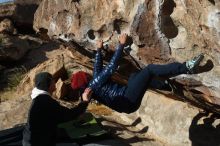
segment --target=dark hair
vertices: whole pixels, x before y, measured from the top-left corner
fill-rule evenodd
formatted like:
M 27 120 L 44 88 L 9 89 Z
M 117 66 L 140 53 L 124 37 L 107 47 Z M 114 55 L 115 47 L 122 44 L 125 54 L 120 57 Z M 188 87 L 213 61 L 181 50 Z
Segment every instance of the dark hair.
M 53 78 L 52 79 L 52 75 L 50 73 L 46 72 L 41 72 L 37 74 L 36 73 L 35 80 L 35 87 L 41 90 L 48 91 Z

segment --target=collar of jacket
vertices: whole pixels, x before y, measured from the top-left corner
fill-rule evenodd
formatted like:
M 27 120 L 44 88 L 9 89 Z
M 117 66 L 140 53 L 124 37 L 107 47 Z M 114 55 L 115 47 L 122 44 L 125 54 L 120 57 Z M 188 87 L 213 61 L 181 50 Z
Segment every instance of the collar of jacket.
M 47 91 L 41 90 L 35 87 L 32 91 L 31 96 L 32 100 L 36 98 L 38 96 L 42 94 L 45 94 L 51 96 Z

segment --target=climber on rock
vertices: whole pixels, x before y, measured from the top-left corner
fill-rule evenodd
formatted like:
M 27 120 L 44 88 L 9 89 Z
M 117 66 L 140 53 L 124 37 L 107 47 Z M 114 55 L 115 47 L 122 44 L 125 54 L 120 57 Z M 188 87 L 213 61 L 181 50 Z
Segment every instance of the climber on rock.
M 72 120 L 82 114 L 86 110 L 88 103 L 87 99 L 90 97 L 83 97 L 82 96 L 83 101 L 82 102 L 78 104 L 78 106 L 71 109 L 66 108 L 62 106 L 55 100 L 51 97 L 52 93 L 56 90 L 55 86 L 55 82 L 50 73 L 46 72 L 40 72 L 42 73 L 38 73 L 35 77 L 35 87 L 32 91 L 32 93 L 31 97 L 33 100 L 29 111 L 27 123 L 24 130 L 23 135 L 23 146 L 51 146 L 55 145 L 56 139 L 56 128 L 59 123 L 65 122 L 71 120 Z M 84 95 L 88 95 L 89 96 L 88 94 L 84 94 Z
M 115 52 L 108 65 L 104 69 L 103 67 L 101 50 L 103 49 L 103 41 L 97 41 L 97 52 L 95 56 L 94 70 L 93 75 L 93 79 L 89 82 L 87 87 L 82 95 L 89 95 L 93 92 L 92 96 L 85 96 L 93 98 L 103 104 L 119 112 L 130 113 L 134 112 L 140 107 L 142 99 L 145 93 L 148 88 L 156 89 L 165 90 L 171 91 L 172 89 L 168 82 L 154 79 L 156 77 L 171 77 L 176 76 L 182 74 L 191 74 L 195 73 L 195 68 L 199 65 L 200 61 L 204 58 L 203 53 L 193 59 L 189 61 L 182 63 L 173 63 L 162 65 L 150 64 L 143 69 L 139 72 L 132 74 L 129 78 L 127 85 L 121 85 L 112 81 L 110 78 L 115 71 L 117 70 L 119 61 L 122 55 L 123 50 L 126 44 L 127 38 L 127 34 L 122 34 L 119 38 L 119 44 L 117 47 Z

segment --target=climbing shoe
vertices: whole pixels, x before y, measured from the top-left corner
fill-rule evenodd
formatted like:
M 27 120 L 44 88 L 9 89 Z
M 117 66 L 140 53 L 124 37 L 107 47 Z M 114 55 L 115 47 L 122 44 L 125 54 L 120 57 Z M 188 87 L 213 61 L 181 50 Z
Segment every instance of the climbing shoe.
M 186 66 L 188 70 L 188 74 L 192 74 L 196 73 L 196 68 L 197 68 L 204 57 L 204 55 L 202 52 L 201 54 L 193 58 L 193 59 L 186 62 Z

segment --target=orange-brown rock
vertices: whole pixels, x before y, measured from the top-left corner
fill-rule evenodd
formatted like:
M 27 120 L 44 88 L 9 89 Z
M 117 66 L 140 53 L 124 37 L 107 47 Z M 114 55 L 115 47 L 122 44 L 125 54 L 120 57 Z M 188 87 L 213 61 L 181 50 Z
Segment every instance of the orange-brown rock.
M 200 85 L 188 87 L 187 84 L 184 91 L 190 101 L 200 103 L 204 102 L 209 107 L 219 102 L 219 92 L 220 86 L 219 82 L 220 66 L 219 53 L 220 43 L 220 23 L 219 18 L 220 6 L 220 2 L 216 0 L 199 0 L 195 1 L 189 0 L 143 0 L 137 1 L 133 0 L 129 1 L 111 1 L 103 0 L 97 1 L 93 0 L 89 1 L 84 0 L 76 1 L 65 1 L 43 0 L 35 14 L 34 29 L 39 32 L 42 28 L 48 31 L 48 35 L 52 38 L 59 39 L 66 41 L 74 41 L 88 49 L 94 49 L 94 44 L 97 39 L 102 38 L 111 49 L 117 42 L 117 34 L 125 32 L 131 35 L 131 55 L 140 63 L 146 65 L 150 63 L 166 63 L 174 61 L 184 62 L 201 53 L 205 53 L 205 58 L 202 64 L 204 73 L 193 75 L 185 75 L 177 77 L 178 78 L 196 83 L 200 80 Z M 139 110 L 130 117 L 126 115 L 119 116 L 133 120 L 138 117 L 142 117 L 144 126 L 150 125 L 149 132 L 171 145 L 188 145 L 195 144 L 197 141 L 193 135 L 197 132 L 192 128 L 199 128 L 199 123 L 195 124 L 198 112 L 198 108 L 189 108 L 187 104 L 182 103 L 168 99 L 164 99 L 157 93 L 150 93 L 148 91 L 143 100 L 142 105 Z M 213 141 L 211 136 L 208 141 L 203 144 L 208 145 L 211 141 L 213 146 L 217 141 Z M 129 65 L 123 64 L 126 71 L 131 72 Z M 110 37 L 115 30 L 117 33 Z M 201 133 L 201 137 L 207 134 Z M 205 126 L 206 122 L 201 124 Z
M 55 94 L 56 98 L 61 99 L 65 98 L 70 90 L 68 89 L 70 89 L 68 85 L 63 81 L 60 79 L 59 79 L 56 84 L 56 93 Z
M 127 32 L 131 36 L 133 44 L 131 46 L 131 54 L 139 63 L 147 65 L 149 63 L 165 63 L 173 61 L 178 61 L 183 62 L 190 59 L 194 56 L 204 52 L 206 60 L 210 59 L 214 66 L 213 70 L 196 76 L 189 76 L 202 81 L 205 85 L 220 88 L 220 84 L 218 83 L 219 65 L 219 50 L 220 46 L 219 25 L 219 20 L 220 2 L 217 1 L 213 2 L 206 0 L 197 1 L 193 2 L 189 0 L 185 1 L 173 0 L 155 1 L 157 0 L 123 1 L 110 1 L 102 0 L 98 1 L 94 0 L 88 2 L 87 0 L 74 1 L 66 0 L 68 1 L 43 0 L 35 14 L 34 25 L 34 29 L 39 32 L 41 28 L 48 30 L 48 35 L 52 38 L 61 39 L 67 41 L 74 41 L 83 45 L 87 49 L 94 49 L 95 40 L 101 38 L 112 48 L 117 42 L 117 33 Z M 109 37 L 112 35 L 112 31 L 118 32 L 112 36 L 109 41 Z
M 71 52 L 68 48 L 62 48 L 58 49 L 46 52 L 47 59 L 45 62 L 41 63 L 31 70 L 23 79 L 18 87 L 18 94 L 21 95 L 30 93 L 34 86 L 34 78 L 37 73 L 45 71 L 51 73 L 55 79 L 59 80 L 57 79 L 61 78 L 64 81 L 70 77 L 72 73 L 74 73 L 78 71 L 84 71 L 90 74 L 92 73 L 92 67 L 90 61 L 91 61 L 88 57 L 81 58 L 84 57 L 73 49 Z M 62 94 L 61 92 L 59 95 Z

